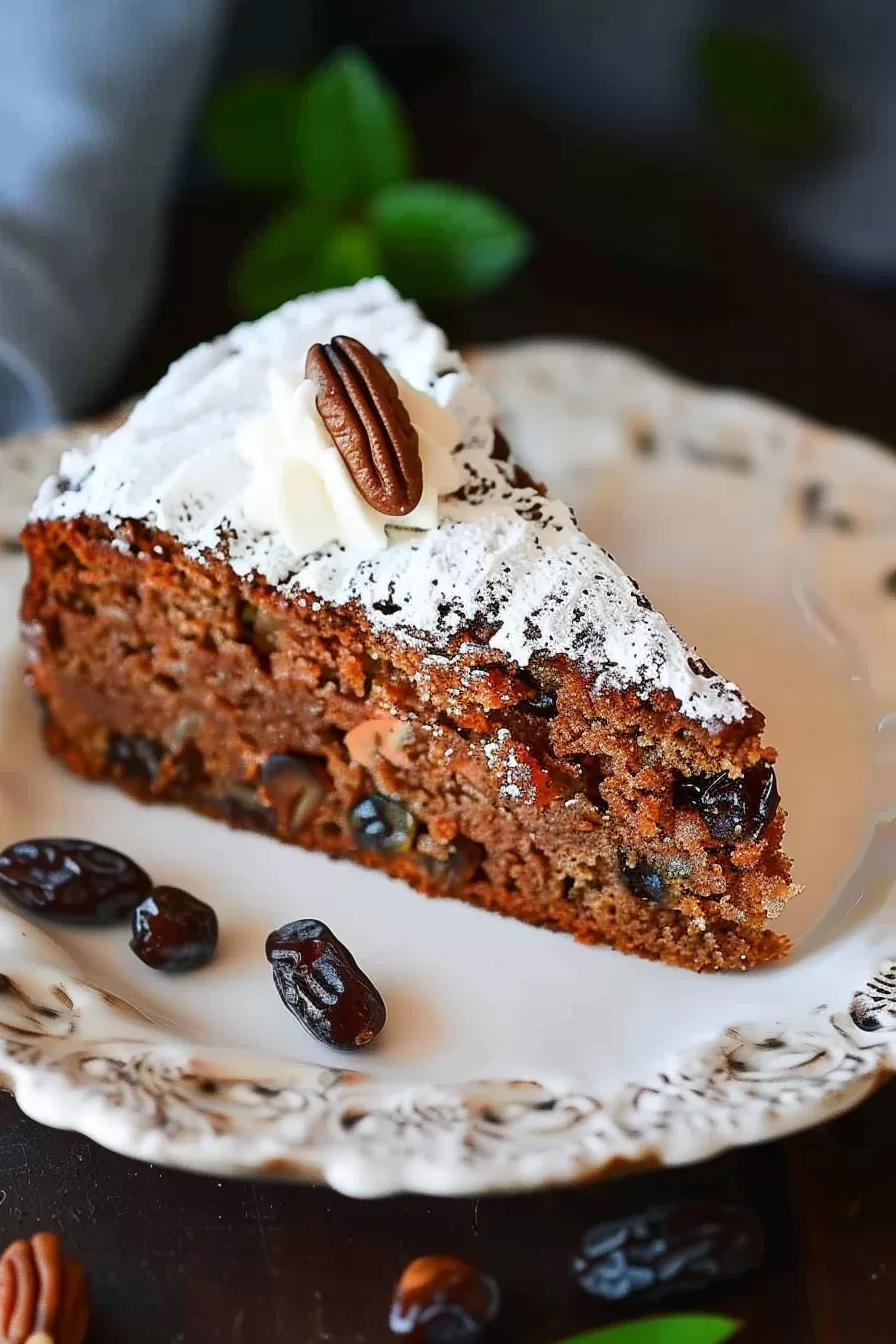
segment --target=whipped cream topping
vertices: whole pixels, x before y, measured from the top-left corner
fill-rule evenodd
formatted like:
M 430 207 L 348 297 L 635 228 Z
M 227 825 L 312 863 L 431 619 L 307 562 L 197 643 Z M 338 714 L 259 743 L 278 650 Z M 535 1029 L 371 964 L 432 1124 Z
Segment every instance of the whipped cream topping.
M 663 688 L 677 696 L 684 714 L 711 729 L 745 717 L 750 709 L 736 686 L 710 672 L 605 551 L 581 532 L 569 507 L 515 481 L 514 466 L 491 458 L 495 409 L 438 329 L 379 278 L 346 289 L 303 297 L 180 358 L 117 431 L 63 457 L 58 474 L 43 485 L 31 515 L 37 519 L 95 516 L 113 529 L 123 520 L 139 519 L 175 536 L 198 562 L 212 555 L 226 560 L 239 577 L 259 576 L 302 605 L 311 599 L 358 604 L 372 623 L 438 658 L 449 636 L 465 631 L 478 616 L 496 628 L 490 643 L 524 668 L 536 654 L 566 655 L 589 677 L 597 693 L 607 687 L 634 688 L 644 696 Z M 424 532 L 388 527 L 392 544 L 368 556 L 335 541 L 298 557 L 278 527 L 259 526 L 264 493 L 244 455 L 248 423 L 271 412 L 271 371 L 303 370 L 308 347 L 341 333 L 358 338 L 407 384 L 448 411 L 461 430 L 461 440 L 452 460 L 463 484 L 440 502 L 438 526 Z
M 316 388 L 312 380 L 291 378 L 276 368 L 268 372 L 271 413 L 249 419 L 235 431 L 238 450 L 252 471 L 243 502 L 246 517 L 253 526 L 278 536 L 296 556 L 302 556 L 336 540 L 349 550 L 369 555 L 388 545 L 396 520 L 373 509 L 361 496 L 316 407 Z M 417 506 L 400 520 L 401 529 L 426 531 L 437 527 L 440 519 L 439 497 L 456 491 L 463 479 L 451 453 L 462 441 L 461 429 L 450 412 L 390 370 L 417 434 L 423 469 L 423 494 Z

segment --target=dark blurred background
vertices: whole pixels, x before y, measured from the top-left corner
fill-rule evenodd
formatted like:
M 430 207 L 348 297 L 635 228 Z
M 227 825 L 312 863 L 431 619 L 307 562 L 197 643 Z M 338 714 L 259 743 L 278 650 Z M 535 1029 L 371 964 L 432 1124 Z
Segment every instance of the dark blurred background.
M 458 342 L 501 340 L 532 333 L 584 334 L 635 347 L 692 377 L 760 390 L 820 417 L 886 438 L 896 438 L 890 393 L 896 330 L 896 101 L 890 92 L 896 45 L 896 6 L 880 0 L 415 0 L 298 3 L 294 0 L 245 0 L 236 6 L 216 65 L 216 86 L 262 70 L 308 70 L 345 43 L 362 47 L 404 102 L 415 134 L 417 172 L 482 187 L 512 208 L 534 232 L 535 251 L 524 269 L 493 296 L 436 313 Z M 168 266 L 153 326 L 116 393 L 143 390 L 179 351 L 236 319 L 226 280 L 241 246 L 276 204 L 263 194 L 229 191 L 198 147 L 184 168 L 172 225 Z

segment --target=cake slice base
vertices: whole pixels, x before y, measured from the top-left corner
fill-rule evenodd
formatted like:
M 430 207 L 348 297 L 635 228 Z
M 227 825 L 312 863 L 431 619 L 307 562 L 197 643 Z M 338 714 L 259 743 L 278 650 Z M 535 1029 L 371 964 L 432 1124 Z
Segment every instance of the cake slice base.
M 84 520 L 33 524 L 24 535 L 33 566 L 23 608 L 31 685 L 43 705 L 47 748 L 80 776 L 111 782 L 142 801 L 172 802 L 247 829 L 387 872 L 431 896 L 451 896 L 541 927 L 694 970 L 745 969 L 785 956 L 789 943 L 764 927 L 768 910 L 790 894 L 789 863 L 779 850 L 784 816 L 773 815 L 760 840 L 731 847 L 712 841 L 696 814 L 675 804 L 680 780 L 712 769 L 742 772 L 767 759 L 754 724 L 734 724 L 712 738 L 659 698 L 647 704 L 632 692 L 592 697 L 576 671 L 546 660 L 536 674 L 515 667 L 488 646 L 488 631 L 470 631 L 460 647 L 436 658 L 369 629 L 351 608 L 285 598 L 257 582 L 238 579 L 224 563 L 195 561 L 172 539 L 130 523 L 114 539 L 103 524 Z

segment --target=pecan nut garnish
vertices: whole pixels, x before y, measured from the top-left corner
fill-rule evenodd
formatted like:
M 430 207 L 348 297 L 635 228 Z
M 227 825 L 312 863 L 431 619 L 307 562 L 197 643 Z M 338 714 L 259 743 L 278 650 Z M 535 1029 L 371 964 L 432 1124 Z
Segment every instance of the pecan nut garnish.
M 411 512 L 421 500 L 423 488 L 423 469 L 417 432 L 400 397 L 398 387 L 381 360 L 364 345 L 352 337 L 337 335 L 328 344 L 315 343 L 308 352 L 304 374 L 316 385 L 316 409 L 340 453 L 359 493 L 372 508 L 388 516 L 402 516 Z
M 59 1237 L 42 1231 L 28 1240 L 19 1240 L 11 1244 L 0 1258 L 0 1341 L 4 1344 L 25 1344 L 49 1341 L 53 1344 L 83 1344 L 89 1324 L 89 1304 L 85 1277 L 80 1262 L 63 1253 Z

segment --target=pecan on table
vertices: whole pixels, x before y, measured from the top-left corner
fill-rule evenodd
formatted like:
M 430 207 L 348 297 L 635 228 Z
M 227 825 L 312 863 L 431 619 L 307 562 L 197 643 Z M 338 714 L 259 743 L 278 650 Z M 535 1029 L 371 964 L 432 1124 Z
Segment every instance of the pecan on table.
M 14 1241 L 0 1257 L 0 1341 L 7 1344 L 83 1344 L 89 1321 L 89 1305 L 84 1271 L 78 1261 L 63 1253 L 59 1236 L 42 1231 L 31 1238 Z

